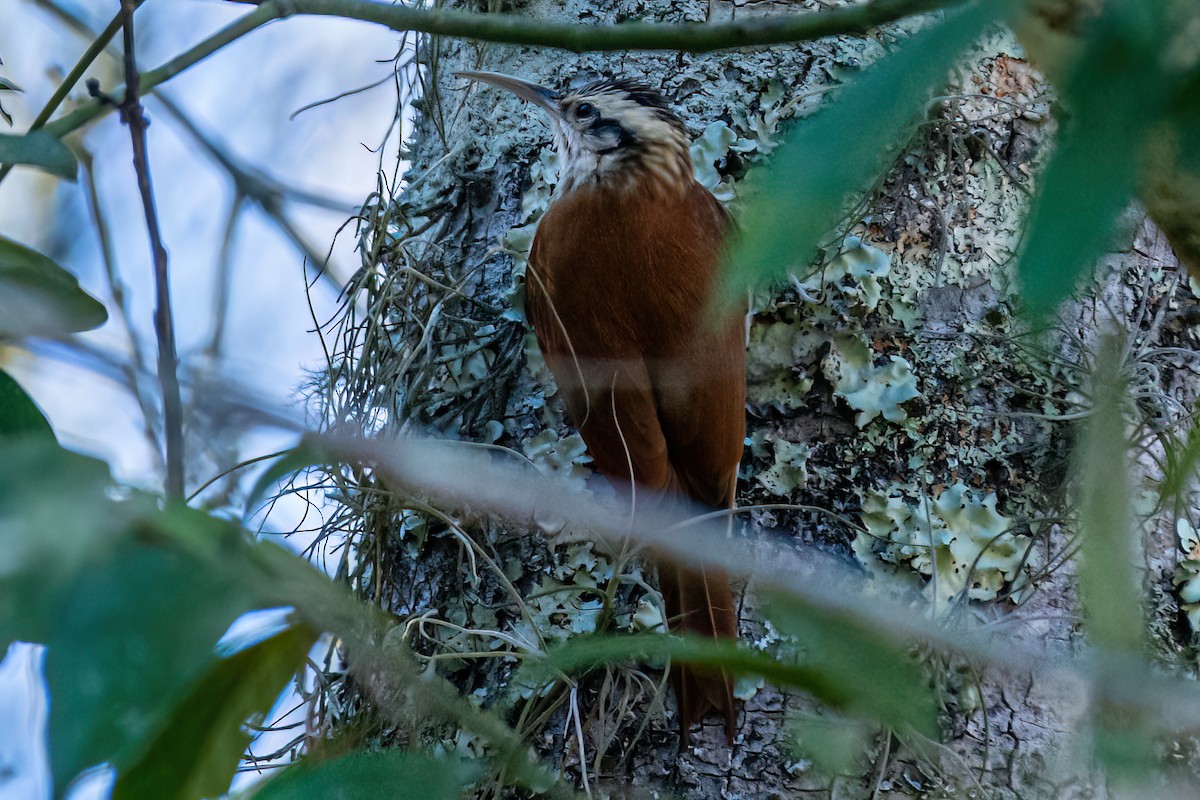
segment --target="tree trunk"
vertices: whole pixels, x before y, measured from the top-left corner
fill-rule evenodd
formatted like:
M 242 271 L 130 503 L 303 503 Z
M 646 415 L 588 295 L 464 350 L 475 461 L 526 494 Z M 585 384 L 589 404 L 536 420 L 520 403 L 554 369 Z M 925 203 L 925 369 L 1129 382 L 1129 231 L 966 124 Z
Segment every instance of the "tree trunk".
M 1051 94 L 1010 37 L 998 32 L 975 47 L 864 207 L 829 244 L 821 271 L 810 274 L 800 253 L 793 284 L 757 298 L 748 354 L 748 437 L 738 505 L 797 504 L 743 513 L 748 532 L 781 531 L 800 548 L 823 548 L 859 561 L 867 572 L 897 572 L 931 600 L 948 625 L 961 613 L 997 621 L 1010 636 L 1066 654 L 1078 641 L 1068 469 L 1073 415 L 1087 407 L 1087 380 L 1097 332 L 1118 327 L 1130 336 L 1129 371 L 1147 398 L 1134 420 L 1150 454 L 1194 399 L 1194 360 L 1153 350 L 1164 345 L 1194 350 L 1197 332 L 1180 312 L 1196 306 L 1161 236 L 1131 213 L 1127 246 L 1112 259 L 1093 298 L 1067 307 L 1057 328 L 1034 335 L 1023 329 L 1012 310 L 1010 273 L 1033 178 L 1049 150 Z M 737 181 L 782 138 L 781 124 L 817 109 L 833 89 L 917 25 L 907 21 L 870 37 L 702 56 L 671 53 L 570 54 L 442 40 L 423 49 L 429 85 L 410 145 L 409 188 L 369 207 L 360 295 L 369 301 L 367 320 L 347 319 L 347 373 L 329 416 L 371 429 L 403 428 L 501 445 L 525 454 L 540 471 L 586 477 L 586 460 L 520 312 L 521 278 L 534 223 L 550 199 L 554 176 L 549 133 L 536 112 L 511 96 L 452 77 L 458 68 L 506 72 L 555 87 L 617 74 L 661 87 L 694 134 L 698 175 L 736 210 Z M 582 681 L 577 691 L 533 692 L 514 683 L 516 658 L 440 660 L 439 669 L 485 706 L 506 709 L 509 721 L 575 784 L 618 796 L 637 788 L 694 797 L 943 797 L 979 790 L 999 799 L 1103 796 L 1104 786 L 1087 759 L 1080 698 L 1055 695 L 1032 678 L 1001 678 L 931 656 L 927 665 L 944 703 L 942 742 L 871 730 L 856 756 L 837 767 L 813 762 L 812 726 L 791 726 L 821 713 L 810 699 L 766 686 L 740 685 L 746 703 L 732 749 L 715 719 L 678 755 L 673 703 L 654 667 L 611 667 Z M 514 530 L 483 520 L 450 519 L 398 497 L 355 501 L 371 477 L 357 475 L 346 489 L 346 514 L 331 524 L 362 535 L 352 576 L 360 590 L 404 619 L 422 616 L 447 622 L 415 628 L 410 642 L 422 653 L 517 651 L 593 630 L 603 621 L 596 595 L 621 572 L 610 630 L 638 629 L 654 611 L 636 580 L 653 581 L 646 565 L 556 539 L 552 520 L 540 531 Z M 780 8 L 696 0 L 535 0 L 504 4 L 507 12 L 586 23 L 637 18 L 673 22 L 780 12 Z M 1146 579 L 1163 654 L 1179 652 L 1180 610 L 1171 585 L 1179 558 L 1170 520 L 1146 514 Z M 742 638 L 771 649 L 781 638 L 758 614 L 751 585 L 742 606 Z M 448 731 L 449 747 L 472 753 L 479 743 Z M 365 713 L 346 686 L 347 718 Z M 407 742 L 413 732 L 386 729 L 385 740 Z M 786 10 L 815 10 L 831 4 L 806 0 Z

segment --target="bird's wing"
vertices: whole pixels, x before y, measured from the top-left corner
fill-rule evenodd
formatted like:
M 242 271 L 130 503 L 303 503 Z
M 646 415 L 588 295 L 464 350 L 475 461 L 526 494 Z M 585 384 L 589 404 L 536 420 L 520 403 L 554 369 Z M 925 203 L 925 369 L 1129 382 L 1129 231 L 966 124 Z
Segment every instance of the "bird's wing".
M 655 389 L 659 419 L 680 490 L 701 504 L 717 508 L 733 506 L 737 468 L 743 449 L 745 425 L 744 307 L 740 304 L 721 309 L 719 316 L 707 305 L 720 284 L 719 271 L 722 245 L 734 228 L 734 221 L 717 199 L 699 184 L 692 185 L 691 236 L 693 273 L 686 279 L 708 287 L 697 297 L 690 321 L 691 336 L 680 341 L 676 358 L 651 364 L 651 381 Z
M 739 313 L 718 323 L 708 319 L 707 299 L 715 283 L 716 260 L 732 222 L 721 204 L 697 183 L 684 205 L 655 202 L 628 203 L 615 211 L 578 193 L 555 203 L 539 223 L 526 271 L 526 313 L 564 398 L 571 422 L 580 429 L 598 470 L 616 481 L 632 479 L 652 489 L 677 491 L 711 507 L 729 507 L 744 434 L 744 347 Z
M 740 318 L 713 326 L 698 321 L 708 313 L 704 303 L 714 285 L 715 262 L 731 223 L 722 206 L 699 185 L 684 208 L 654 202 L 611 204 L 608 198 L 587 209 L 587 195 L 579 192 L 555 203 L 539 223 L 526 276 L 526 312 L 562 394 L 571 420 L 580 430 L 597 469 L 617 484 L 629 481 L 656 490 L 686 495 L 695 501 L 717 508 L 732 506 L 744 430 L 744 348 Z M 709 638 L 736 638 L 737 618 L 728 577 L 721 570 L 701 569 L 661 561 L 659 577 L 671 629 Z M 736 715 L 730 675 L 677 665 L 670 670 L 679 704 L 682 743 L 687 743 L 690 726 L 712 708 L 724 714 L 727 738 L 732 738 Z
M 601 359 L 592 357 L 576 348 L 563 322 L 562 311 L 554 306 L 539 278 L 536 240 L 526 277 L 526 315 L 534 329 L 543 355 L 554 376 L 571 422 L 579 429 L 597 470 L 616 482 L 631 482 L 661 491 L 674 488 L 672 470 L 660 422 L 649 370 L 640 355 L 631 350 Z M 582 327 L 581 316 L 571 317 L 571 330 L 579 340 L 593 342 L 603 334 Z

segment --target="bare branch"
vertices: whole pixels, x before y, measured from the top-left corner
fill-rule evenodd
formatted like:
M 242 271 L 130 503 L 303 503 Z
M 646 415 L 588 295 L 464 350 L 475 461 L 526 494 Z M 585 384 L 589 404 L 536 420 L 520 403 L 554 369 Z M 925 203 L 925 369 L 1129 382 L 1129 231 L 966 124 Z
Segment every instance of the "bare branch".
M 336 16 L 377 23 L 398 31 L 411 31 L 491 42 L 540 46 L 576 52 L 635 50 L 663 50 L 696 53 L 807 41 L 833 35 L 864 33 L 884 23 L 912 15 L 960 4 L 964 0 L 876 0 L 870 3 L 796 15 L 775 15 L 717 24 L 701 23 L 666 24 L 638 22 L 597 25 L 561 23 L 508 14 L 483 14 L 453 9 L 423 8 L 365 0 L 269 0 L 259 6 L 259 13 Z
M 158 372 L 162 392 L 166 465 L 165 494 L 170 501 L 182 501 L 184 496 L 183 417 L 173 318 L 169 290 L 167 253 L 162 241 L 155 206 L 149 166 L 146 130 L 148 123 L 139 96 L 141 78 L 136 67 L 133 17 L 139 0 L 121 0 L 124 35 L 126 92 L 119 106 L 122 121 L 130 128 L 135 170 L 153 254 L 156 296 L 155 327 L 158 344 Z
M 347 280 L 334 268 L 329 255 L 324 255 L 304 237 L 288 217 L 284 207 L 286 200 L 341 213 L 352 207 L 350 202 L 341 202 L 325 196 L 284 184 L 273 177 L 251 167 L 245 166 L 219 142 L 203 131 L 179 105 L 165 92 L 153 92 L 164 108 L 185 130 L 229 175 L 235 186 L 235 192 L 257 204 L 306 258 L 316 276 L 326 281 L 334 291 L 340 293 Z M 35 0 L 38 5 L 84 38 L 96 40 L 97 34 L 71 10 L 52 0 Z M 122 60 L 124 55 L 114 47 L 104 49 L 111 58 Z M 143 95 L 150 94 L 143 83 Z M 4 173 L 0 169 L 0 181 Z M 105 33 L 98 38 L 105 39 Z
M 861 34 L 890 21 L 961 4 L 965 0 L 876 0 L 868 4 L 843 7 L 817 13 L 769 16 L 725 23 L 708 24 L 694 23 L 668 24 L 636 22 L 620 24 L 592 25 L 565 24 L 507 14 L 483 14 L 451 9 L 416 8 L 368 0 L 268 0 L 237 21 L 158 68 L 142 75 L 143 92 L 176 76 L 223 47 L 271 21 L 297 15 L 331 16 L 377 23 L 397 31 L 411 31 L 483 41 L 548 47 L 576 52 L 635 50 L 665 50 L 697 53 L 802 42 L 837 35 Z M 104 105 L 83 107 L 47 125 L 49 131 L 60 138 L 106 112 Z

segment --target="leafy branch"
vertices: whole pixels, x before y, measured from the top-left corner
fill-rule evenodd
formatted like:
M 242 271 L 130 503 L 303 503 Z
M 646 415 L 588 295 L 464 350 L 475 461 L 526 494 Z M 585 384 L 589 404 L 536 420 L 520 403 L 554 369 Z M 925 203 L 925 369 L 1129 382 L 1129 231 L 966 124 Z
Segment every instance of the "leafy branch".
M 964 0 L 875 0 L 869 4 L 796 15 L 779 15 L 725 23 L 704 24 L 696 23 L 664 24 L 640 22 L 587 26 L 501 14 L 481 14 L 449 9 L 423 9 L 364 0 L 267 0 L 245 16 L 158 68 L 141 75 L 141 89 L 145 92 L 172 78 L 231 43 L 272 21 L 298 15 L 330 16 L 376 23 L 395 30 L 459 37 L 481 41 L 549 47 L 574 52 L 636 50 L 669 50 L 695 53 L 803 42 L 836 35 L 862 34 L 882 24 L 911 16 L 961 4 Z M 59 138 L 107 112 L 101 104 L 80 108 L 45 127 Z
M 102 32 L 92 41 L 60 84 L 34 120 L 29 129 L 32 132 L 42 128 L 79 80 L 99 55 L 111 41 L 121 28 L 124 12 L 118 12 Z M 12 169 L 12 163 L 0 164 L 0 183 Z M 0 107 L 0 113 L 11 125 L 11 120 Z M 4 88 L 4 82 L 0 80 L 0 89 Z M 138 0 L 138 6 L 145 0 Z

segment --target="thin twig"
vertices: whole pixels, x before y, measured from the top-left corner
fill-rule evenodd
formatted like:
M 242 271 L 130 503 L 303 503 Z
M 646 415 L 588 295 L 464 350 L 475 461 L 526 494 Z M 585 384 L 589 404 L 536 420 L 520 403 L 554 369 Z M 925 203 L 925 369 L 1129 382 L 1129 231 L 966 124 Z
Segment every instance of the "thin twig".
M 222 346 L 227 327 L 227 322 L 233 276 L 233 262 L 232 253 L 238 225 L 246 196 L 241 192 L 235 190 L 224 227 L 217 263 L 216 290 L 214 302 L 212 336 L 203 353 L 210 364 L 217 364 L 222 355 Z
M 285 213 L 284 202 L 291 201 L 341 213 L 350 208 L 351 204 L 283 184 L 274 178 L 253 168 L 245 166 L 218 141 L 203 131 L 173 99 L 165 93 L 145 91 L 144 82 L 142 95 L 154 94 L 165 109 L 203 149 L 209 155 L 228 173 L 235 186 L 235 191 L 256 204 L 312 263 L 314 273 L 325 280 L 336 291 L 341 291 L 346 281 L 304 236 Z M 80 36 L 89 39 L 97 38 L 97 34 L 74 12 L 52 0 L 36 0 L 37 4 Z M 123 53 L 108 47 L 105 51 L 116 60 L 123 60 Z
M 891 727 L 886 727 L 883 733 L 884 738 L 882 752 L 878 761 L 878 769 L 871 796 L 871 800 L 878 800 L 884 781 L 891 752 L 891 748 L 893 733 Z
M 40 111 L 30 126 L 29 131 L 34 131 L 43 127 L 68 94 L 121 27 L 122 12 L 118 12 L 106 27 L 89 45 Z M 2 182 L 12 169 L 13 164 L 5 164 L 0 167 L 0 182 Z M 138 6 L 145 0 L 137 0 Z
M 281 457 L 289 454 L 291 450 L 283 450 L 250 458 L 233 465 L 215 475 L 195 490 L 186 498 L 186 502 L 190 503 L 208 488 L 222 478 L 227 476 L 236 471 L 263 461 Z
M 143 376 L 150 374 L 143 357 L 140 338 L 135 327 L 126 288 L 119 273 L 111 229 L 99 198 L 92 154 L 81 148 L 79 158 L 83 167 L 86 189 L 85 195 L 96 230 L 111 296 L 128 338 L 130 362 L 119 365 L 128 389 L 140 408 L 147 441 L 159 461 L 156 468 L 163 468 L 161 444 L 153 423 L 155 413 L 141 387 Z
M 158 374 L 162 393 L 166 467 L 165 494 L 170 501 L 183 501 L 184 495 L 183 416 L 173 318 L 169 292 L 167 252 L 163 244 L 155 207 L 149 165 L 146 131 L 148 124 L 139 96 L 140 77 L 136 66 L 133 17 L 139 0 L 121 0 L 124 30 L 126 93 L 120 104 L 121 119 L 130 128 L 135 169 L 153 255 L 156 298 L 154 321 L 158 347 Z

